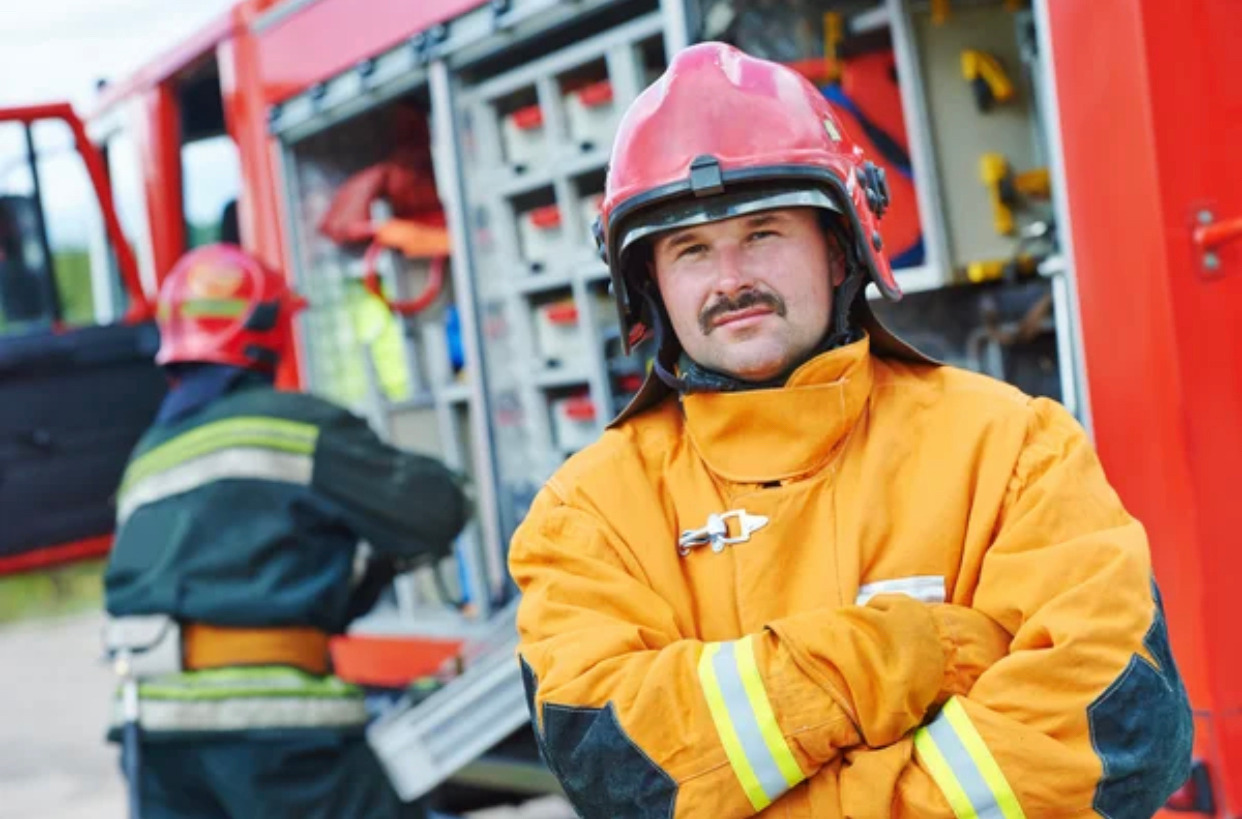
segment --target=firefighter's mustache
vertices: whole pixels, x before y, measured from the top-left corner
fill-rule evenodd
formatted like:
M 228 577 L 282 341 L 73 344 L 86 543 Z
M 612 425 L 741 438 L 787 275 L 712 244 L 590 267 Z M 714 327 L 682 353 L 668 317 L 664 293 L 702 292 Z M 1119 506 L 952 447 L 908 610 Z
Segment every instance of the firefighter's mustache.
M 756 290 L 746 290 L 733 298 L 725 297 L 705 309 L 699 316 L 700 329 L 704 335 L 710 334 L 715 328 L 716 321 L 723 315 L 760 306 L 767 308 L 780 317 L 786 316 L 786 304 L 777 294 Z

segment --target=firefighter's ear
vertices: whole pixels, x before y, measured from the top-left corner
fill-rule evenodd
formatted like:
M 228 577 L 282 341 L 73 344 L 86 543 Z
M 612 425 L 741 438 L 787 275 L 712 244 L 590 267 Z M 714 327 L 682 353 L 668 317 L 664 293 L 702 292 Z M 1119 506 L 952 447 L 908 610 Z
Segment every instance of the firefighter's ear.
M 834 288 L 840 285 L 845 279 L 849 269 L 849 260 L 846 252 L 837 233 L 830 230 L 824 232 L 825 244 L 829 275 L 831 284 Z
M 844 256 L 830 261 L 830 268 L 831 284 L 833 288 L 839 287 L 845 280 L 847 273 L 847 264 L 845 263 Z

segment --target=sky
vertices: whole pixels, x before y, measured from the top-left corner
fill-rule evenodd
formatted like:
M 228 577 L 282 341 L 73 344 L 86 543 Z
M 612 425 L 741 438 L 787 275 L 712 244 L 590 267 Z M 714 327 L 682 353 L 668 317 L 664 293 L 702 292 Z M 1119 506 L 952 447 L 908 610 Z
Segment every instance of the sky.
M 119 81 L 227 11 L 234 0 L 0 0 L 0 107 L 68 99 L 80 111 L 90 111 L 99 79 Z M 35 136 L 40 151 L 51 155 L 41 160 L 43 195 L 53 245 L 80 246 L 85 243 L 98 210 L 77 156 L 71 152 L 68 131 L 58 123 L 37 124 Z M 235 162 L 229 162 L 227 145 L 209 144 L 195 147 L 198 163 L 215 163 L 220 171 L 196 175 L 206 181 L 187 193 L 187 206 L 192 222 L 218 218 L 220 204 L 237 185 Z M 0 194 L 29 195 L 32 183 L 21 159 L 24 153 L 22 132 L 16 126 L 0 124 Z M 123 221 L 133 225 L 143 212 L 137 186 L 115 178 L 117 204 Z M 130 167 L 113 169 L 119 175 L 136 181 L 138 156 L 121 156 L 119 150 L 114 161 Z
M 79 106 L 90 102 L 96 80 L 103 78 L 120 79 L 226 11 L 233 0 L 0 0 L 0 104 L 9 105 L 67 98 Z

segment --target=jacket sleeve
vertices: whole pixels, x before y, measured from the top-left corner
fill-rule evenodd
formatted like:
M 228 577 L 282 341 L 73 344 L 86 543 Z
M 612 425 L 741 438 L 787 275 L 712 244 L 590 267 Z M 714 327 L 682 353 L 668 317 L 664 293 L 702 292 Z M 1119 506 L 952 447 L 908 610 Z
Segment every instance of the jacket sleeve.
M 346 524 L 371 545 L 378 557 L 400 560 L 441 557 L 450 553 L 453 540 L 464 526 L 467 516 L 467 502 L 458 476 L 434 458 L 400 450 L 382 442 L 362 419 L 345 413 L 339 419 L 321 428 L 316 446 L 312 480 L 313 489 L 336 503 L 343 511 Z
M 1160 600 L 1152 579 L 1147 542 L 1142 526 L 1128 515 L 1108 483 L 1086 434 L 1060 405 L 1037 398 L 1026 442 L 1010 482 L 998 530 L 981 566 L 972 604 L 1015 634 L 1009 655 L 983 673 L 967 696 L 951 699 L 926 725 L 890 748 L 856 751 L 839 772 L 843 815 L 869 815 L 865 807 L 878 799 L 900 817 L 1027 817 L 1100 815 L 1109 819 L 1149 818 L 1189 774 L 1193 728 L 1188 700 L 1170 650 Z
M 582 817 L 710 817 L 716 819 L 752 816 L 851 745 L 893 743 L 918 724 L 946 683 L 947 627 L 924 605 L 905 598 L 879 598 L 867 607 L 810 611 L 772 623 L 770 627 L 730 642 L 704 642 L 696 638 L 644 576 L 642 569 L 608 526 L 592 514 L 564 503 L 550 484 L 540 494 L 512 542 L 509 567 L 523 594 L 518 616 L 521 660 L 536 733 L 544 757 Z

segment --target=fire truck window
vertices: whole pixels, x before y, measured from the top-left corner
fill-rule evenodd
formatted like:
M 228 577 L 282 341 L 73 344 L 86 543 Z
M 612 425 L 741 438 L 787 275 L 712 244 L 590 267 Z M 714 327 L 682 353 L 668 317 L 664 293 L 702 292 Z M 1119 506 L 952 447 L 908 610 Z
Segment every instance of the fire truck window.
M 33 130 L 38 159 L 37 163 L 44 217 L 56 284 L 54 298 L 58 301 L 59 317 L 65 324 L 78 325 L 94 323 L 94 297 L 91 268 L 93 227 L 103 224 L 98 199 L 68 125 L 57 119 L 35 123 Z
M 240 193 L 240 164 L 235 144 L 227 135 L 219 135 L 187 143 L 182 150 L 183 182 L 183 196 L 186 225 L 187 245 L 192 248 L 222 240 L 222 226 L 226 207 L 236 200 Z
M 67 125 L 58 121 L 35 122 L 28 135 L 24 126 L 14 123 L 0 124 L 0 333 L 18 333 L 45 328 L 58 321 L 70 324 L 89 324 L 95 320 L 91 273 L 92 226 L 101 222 L 97 199 Z
M 25 325 L 50 320 L 50 315 L 45 304 L 43 278 L 47 273 L 47 264 L 35 219 L 33 175 L 27 157 L 24 132 L 20 125 L 0 125 L 0 332 L 19 332 Z

